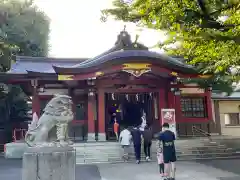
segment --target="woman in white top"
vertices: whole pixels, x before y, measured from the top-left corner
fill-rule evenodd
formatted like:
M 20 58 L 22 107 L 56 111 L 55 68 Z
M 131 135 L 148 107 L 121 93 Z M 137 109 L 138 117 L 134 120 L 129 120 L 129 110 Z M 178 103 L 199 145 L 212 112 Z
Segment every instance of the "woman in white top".
M 119 140 L 123 150 L 123 156 L 122 156 L 124 161 L 130 160 L 129 159 L 129 155 L 130 147 L 132 139 L 132 137 L 131 132 L 127 129 L 129 128 L 123 128 L 125 129 L 121 131 L 119 138 Z
M 144 111 L 143 114 L 141 118 L 142 122 L 139 128 L 139 129 L 142 133 L 147 125 L 146 118 L 146 114 Z

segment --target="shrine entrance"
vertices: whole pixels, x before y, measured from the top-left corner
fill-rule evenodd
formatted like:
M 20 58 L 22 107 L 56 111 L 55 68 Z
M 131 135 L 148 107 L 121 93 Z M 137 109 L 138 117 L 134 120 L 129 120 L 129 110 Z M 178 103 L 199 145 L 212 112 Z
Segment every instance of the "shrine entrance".
M 142 121 L 141 118 L 144 112 L 146 115 L 147 124 L 151 126 L 154 126 L 158 118 L 158 115 L 156 116 L 158 113 L 158 106 L 157 102 L 158 97 L 158 93 L 127 93 L 129 94 L 123 93 L 106 93 L 105 95 L 106 109 L 105 108 L 106 116 L 105 115 L 106 130 L 107 140 L 115 140 L 115 137 L 113 132 L 114 116 L 115 115 L 120 126 L 120 130 L 121 130 L 126 126 L 131 127 L 141 125 Z

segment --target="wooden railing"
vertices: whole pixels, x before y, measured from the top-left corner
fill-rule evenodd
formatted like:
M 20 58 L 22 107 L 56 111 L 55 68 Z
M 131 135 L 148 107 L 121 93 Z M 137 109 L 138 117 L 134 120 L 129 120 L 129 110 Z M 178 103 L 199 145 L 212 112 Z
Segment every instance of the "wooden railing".
M 213 140 L 211 138 L 211 134 L 207 132 L 202 129 L 195 126 L 192 126 L 192 132 L 193 136 L 196 136 L 196 133 L 198 133 L 206 137 L 210 140 Z
M 23 140 L 27 131 L 26 129 L 21 129 L 23 128 L 17 129 L 16 128 L 14 129 L 12 134 L 14 135 L 12 135 L 13 141 L 14 142 L 15 142 L 19 140 Z

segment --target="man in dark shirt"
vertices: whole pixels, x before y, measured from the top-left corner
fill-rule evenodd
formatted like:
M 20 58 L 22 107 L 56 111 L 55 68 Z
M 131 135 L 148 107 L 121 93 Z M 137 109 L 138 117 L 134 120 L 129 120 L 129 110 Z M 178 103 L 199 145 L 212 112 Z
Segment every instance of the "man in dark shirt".
M 175 134 L 171 131 L 169 129 L 169 125 L 168 123 L 164 123 L 162 127 L 163 127 L 163 131 L 159 136 L 159 141 L 163 142 L 162 143 L 163 149 L 163 156 L 165 167 L 165 172 L 168 179 L 173 180 L 175 179 L 175 173 L 176 169 L 175 165 L 176 159 L 176 152 L 174 143 L 175 139 Z
M 132 129 L 131 133 L 134 147 L 135 155 L 136 159 L 136 163 L 138 164 L 140 163 L 141 153 L 141 148 L 142 136 L 140 131 L 136 126 Z

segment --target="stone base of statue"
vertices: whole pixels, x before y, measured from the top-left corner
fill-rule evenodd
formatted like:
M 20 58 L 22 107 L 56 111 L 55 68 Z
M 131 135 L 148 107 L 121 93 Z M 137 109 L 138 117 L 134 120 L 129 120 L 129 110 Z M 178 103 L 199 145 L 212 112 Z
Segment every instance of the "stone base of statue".
M 4 154 L 5 158 L 10 159 L 20 159 L 22 158 L 24 153 L 28 147 L 26 143 L 24 142 L 18 141 L 20 142 L 13 142 L 5 144 L 5 149 Z
M 76 155 L 74 148 L 68 146 L 66 147 L 32 147 L 27 149 L 23 156 L 23 165 L 22 180 L 75 180 Z

